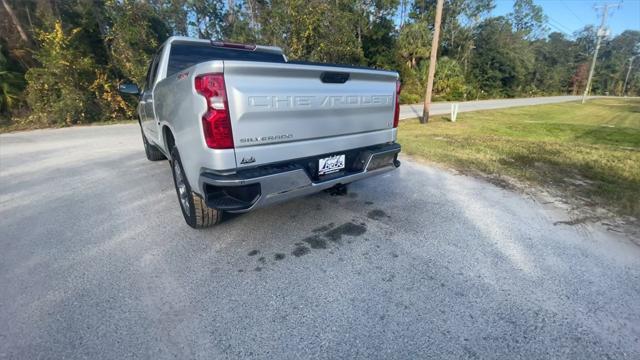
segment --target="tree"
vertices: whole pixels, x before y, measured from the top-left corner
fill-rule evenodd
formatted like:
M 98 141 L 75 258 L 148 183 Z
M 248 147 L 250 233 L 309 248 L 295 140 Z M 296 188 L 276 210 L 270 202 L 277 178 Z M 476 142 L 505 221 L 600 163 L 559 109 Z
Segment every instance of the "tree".
M 189 16 L 187 17 L 193 20 L 189 21 L 189 26 L 194 29 L 198 37 L 208 39 L 222 39 L 224 34 L 225 12 L 225 6 L 223 0 L 187 0 L 186 6 Z
M 602 64 L 597 68 L 599 75 L 599 83 L 594 85 L 602 92 L 608 93 L 612 95 L 622 95 L 624 80 L 626 76 L 628 62 L 630 58 L 636 54 L 636 48 L 640 42 L 640 31 L 627 30 L 609 41 L 605 42 L 601 54 Z
M 32 110 L 31 121 L 40 124 L 74 124 L 87 122 L 98 114 L 97 104 L 89 89 L 93 81 L 95 64 L 90 57 L 78 50 L 74 43 L 74 36 L 79 32 L 78 28 L 65 32 L 60 21 L 56 21 L 50 31 L 38 31 L 37 37 L 42 47 L 33 55 L 42 66 L 29 69 L 26 74 L 27 86 L 27 100 Z
M 416 67 L 421 60 L 428 59 L 431 47 L 431 41 L 432 35 L 427 25 L 426 20 L 421 20 L 405 25 L 399 33 L 397 52 L 402 62 L 412 69 Z
M 476 53 L 471 62 L 472 75 L 479 86 L 480 91 L 490 97 L 510 97 L 524 94 L 527 84 L 526 79 L 534 64 L 534 56 L 527 42 L 516 33 L 512 32 L 512 25 L 507 18 L 501 17 L 487 19 L 479 25 L 476 32 Z
M 115 68 L 125 77 L 141 85 L 144 84 L 144 80 L 150 60 L 162 42 L 170 35 L 170 31 L 157 17 L 152 7 L 147 4 L 133 0 L 125 0 L 121 1 L 109 0 L 106 5 L 106 12 L 110 25 L 109 29 L 104 40 L 108 45 Z
M 357 34 L 359 43 L 362 48 L 364 58 L 366 59 L 367 65 L 382 68 L 392 69 L 395 65 L 395 60 L 394 51 L 397 35 L 393 18 L 398 7 L 398 0 L 357 0 L 354 5 L 351 16 L 357 17 Z
M 227 14 L 227 21 L 223 29 L 224 39 L 234 42 L 243 43 L 255 43 L 258 41 L 257 37 L 257 33 L 253 23 L 251 9 L 247 4 L 249 3 L 235 3 L 231 0 L 228 4 L 232 4 L 233 8 L 228 9 Z M 230 14 L 234 14 L 231 17 Z
M 547 19 L 541 6 L 534 4 L 533 0 L 514 0 L 513 11 L 508 17 L 512 24 L 514 31 L 520 33 L 526 38 L 533 39 L 541 37 L 547 30 L 545 24 Z
M 349 14 L 349 0 L 337 0 L 331 3 L 321 0 L 283 0 L 272 3 L 264 9 L 261 20 L 263 37 L 267 42 L 285 49 L 289 57 L 293 59 L 352 64 L 360 64 L 364 61 L 362 49 L 358 44 L 354 27 Z
M 162 20 L 171 31 L 173 35 L 188 36 L 189 34 L 188 28 L 189 24 L 188 15 L 188 0 L 148 0 L 149 4 L 154 8 L 158 18 Z
M 21 102 L 21 95 L 25 85 L 24 74 L 18 70 L 20 70 L 19 65 L 12 63 L 5 53 L 4 47 L 0 44 L 0 117 L 8 119 L 10 116 L 12 111 L 14 111 Z
M 576 69 L 576 65 L 574 61 L 574 50 L 572 41 L 568 40 L 562 33 L 554 32 L 549 35 L 548 39 L 544 40 L 537 40 L 532 43 L 533 50 L 535 54 L 535 65 L 532 72 L 530 81 L 536 93 L 559 94 L 568 93 L 571 89 L 571 77 Z
M 19 19 L 18 18 L 10 5 L 7 0 L 1 0 L 4 8 L 14 25 L 16 30 L 23 42 L 27 43 L 31 40 L 30 39 L 23 27 Z
M 436 75 L 434 81 L 434 98 L 438 100 L 466 100 L 467 90 L 465 78 L 461 65 L 455 60 L 447 57 L 443 57 L 438 60 Z

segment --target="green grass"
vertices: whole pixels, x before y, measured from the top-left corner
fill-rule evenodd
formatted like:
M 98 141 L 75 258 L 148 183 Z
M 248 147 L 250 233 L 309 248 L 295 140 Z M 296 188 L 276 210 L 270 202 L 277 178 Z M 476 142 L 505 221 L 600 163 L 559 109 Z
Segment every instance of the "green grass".
M 401 122 L 398 135 L 404 153 L 448 166 L 464 172 L 478 172 L 493 177 L 505 175 L 532 185 L 538 185 L 555 190 L 568 200 L 578 200 L 583 204 L 603 207 L 622 215 L 640 216 L 640 99 L 600 99 L 590 100 L 587 104 L 569 103 L 523 107 L 509 109 L 461 113 L 454 124 L 445 117 L 434 117 L 428 125 L 420 125 L 416 119 Z

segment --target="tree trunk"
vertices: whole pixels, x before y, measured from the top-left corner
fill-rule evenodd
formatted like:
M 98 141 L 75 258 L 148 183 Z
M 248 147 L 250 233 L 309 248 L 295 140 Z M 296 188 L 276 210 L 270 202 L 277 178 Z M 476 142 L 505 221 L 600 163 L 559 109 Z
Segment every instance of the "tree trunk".
M 7 0 L 2 0 L 2 3 L 6 11 L 11 19 L 19 34 L 21 38 L 25 43 L 29 43 L 29 38 L 27 34 L 24 30 L 19 20 L 15 14 L 13 10 L 8 3 Z
M 227 25 L 231 28 L 233 28 L 235 23 L 235 0 L 228 0 L 227 3 L 228 8 L 227 21 Z
M 256 22 L 256 15 L 257 9 L 254 3 L 252 2 L 255 0 L 248 0 L 247 3 L 249 9 L 250 17 L 250 25 L 251 29 L 253 32 L 256 39 L 256 40 L 261 38 Z

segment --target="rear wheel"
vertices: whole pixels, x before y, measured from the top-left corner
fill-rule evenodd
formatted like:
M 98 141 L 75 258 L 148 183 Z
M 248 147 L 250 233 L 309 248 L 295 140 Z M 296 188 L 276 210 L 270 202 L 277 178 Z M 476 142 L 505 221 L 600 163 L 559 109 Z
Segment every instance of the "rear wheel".
M 166 158 L 164 154 L 155 146 L 149 143 L 141 127 L 141 133 L 146 156 L 148 160 L 153 161 L 165 160 Z
M 172 160 L 170 161 L 174 182 L 180 205 L 186 223 L 193 228 L 203 228 L 210 227 L 219 223 L 222 217 L 222 211 L 208 207 L 200 196 L 192 191 L 184 172 L 177 147 L 173 147 L 171 151 Z

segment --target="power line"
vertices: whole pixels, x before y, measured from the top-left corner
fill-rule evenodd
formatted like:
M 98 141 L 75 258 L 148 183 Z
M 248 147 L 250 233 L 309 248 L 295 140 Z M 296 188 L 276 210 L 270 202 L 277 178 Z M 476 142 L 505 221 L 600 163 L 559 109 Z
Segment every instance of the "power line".
M 548 16 L 547 16 L 550 21 L 554 23 L 555 23 L 556 27 L 559 27 L 565 30 L 565 31 L 569 31 L 571 30 L 560 22 Z
M 552 27 L 565 35 L 569 38 L 573 38 L 574 37 L 572 34 L 570 29 L 562 24 L 562 23 L 554 19 L 548 15 L 546 15 L 547 20 L 546 24 Z
M 546 23 L 561 33 L 570 38 L 574 37 L 573 36 L 562 29 L 551 23 Z
M 571 10 L 569 6 L 564 2 L 566 1 L 561 1 L 563 5 L 574 17 L 582 23 L 586 23 L 579 17 L 578 17 L 576 13 Z
M 571 31 L 571 30 L 558 21 L 552 18 L 547 15 L 548 20 L 550 20 L 551 21 L 547 21 L 547 24 L 555 28 L 563 33 L 572 37 L 572 35 L 570 35 Z

